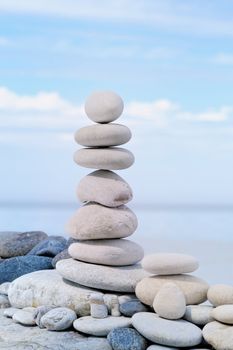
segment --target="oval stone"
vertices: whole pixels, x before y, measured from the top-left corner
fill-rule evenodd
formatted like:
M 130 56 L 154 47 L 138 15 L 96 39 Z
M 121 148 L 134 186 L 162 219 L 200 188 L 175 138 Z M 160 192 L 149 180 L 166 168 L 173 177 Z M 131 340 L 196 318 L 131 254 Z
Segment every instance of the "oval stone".
M 223 324 L 216 321 L 213 321 L 204 326 L 203 331 L 203 336 L 206 342 L 211 345 L 214 349 L 221 350 L 232 350 L 233 348 L 233 327 L 228 325 Z
M 125 149 L 118 147 L 112 147 L 110 148 L 84 148 L 79 150 L 75 152 L 74 157 L 74 161 L 79 165 L 83 167 L 95 169 L 114 170 L 120 170 L 129 168 L 134 162 L 134 155 L 129 151 Z
M 172 275 L 192 272 L 196 270 L 199 265 L 197 260 L 193 257 L 189 255 L 172 253 L 156 253 L 145 256 L 142 262 L 142 265 L 145 270 L 153 274 L 164 275 Z
M 96 91 L 91 94 L 87 99 L 85 105 L 85 111 L 88 117 L 93 121 L 97 123 L 108 123 L 113 121 L 117 119 L 121 115 L 123 111 L 124 105 L 122 98 L 117 94 L 115 92 L 106 90 L 107 91 Z
M 140 261 L 143 257 L 143 249 L 138 244 L 126 239 L 112 239 L 107 240 L 101 240 L 85 241 L 71 244 L 68 250 L 72 258 L 75 259 L 90 263 L 97 264 L 115 266 L 120 266 L 131 265 L 135 264 Z
M 90 203 L 77 210 L 73 217 L 69 220 L 67 227 L 67 231 L 71 237 L 80 240 L 96 240 L 101 239 L 124 238 L 129 236 L 134 233 L 136 229 L 138 224 L 136 215 L 128 208 L 123 205 L 117 208 L 111 208 L 100 205 L 94 203 Z
M 122 316 L 118 317 L 110 316 L 106 318 L 102 319 L 97 319 L 90 316 L 86 316 L 78 319 L 74 321 L 73 326 L 77 331 L 87 334 L 95 336 L 107 336 L 110 331 L 116 328 L 126 327 L 130 327 L 131 325 L 131 318 L 129 318 Z
M 168 276 L 153 276 L 145 278 L 138 283 L 136 287 L 136 294 L 138 298 L 145 304 L 152 306 L 155 297 L 158 292 L 163 285 L 168 282 L 172 282 L 176 284 L 183 292 L 185 296 L 186 302 L 187 305 L 192 304 L 199 304 L 203 302 L 207 299 L 207 292 L 209 287 L 207 283 L 203 280 L 197 277 L 189 275 L 170 275 Z
M 209 288 L 207 296 L 210 303 L 216 306 L 228 304 L 233 304 L 233 286 L 229 285 L 221 284 L 216 284 L 218 285 L 213 285 Z
M 161 318 L 156 314 L 152 313 L 145 312 L 135 314 L 132 318 L 132 322 L 133 326 L 137 329 L 139 333 L 149 340 L 155 343 L 162 345 L 178 347 L 189 347 L 197 345 L 201 343 L 202 339 L 202 333 L 200 328 L 184 320 L 168 320 Z
M 149 350 L 177 350 L 177 348 L 169 347 L 156 344 L 152 345 L 151 345 L 146 349 Z
M 213 309 L 212 314 L 213 318 L 218 321 L 224 323 L 232 325 L 233 323 L 233 305 L 222 305 Z
M 126 143 L 130 140 L 132 135 L 130 129 L 124 125 L 116 124 L 98 124 L 84 127 L 79 129 L 75 134 L 75 139 L 77 143 L 83 146 L 88 147 L 105 147 L 118 146 Z
M 31 326 L 36 325 L 36 321 L 35 320 L 33 311 L 26 310 L 22 309 L 24 310 L 19 310 L 14 313 L 12 317 L 14 321 L 26 326 Z
M 77 196 L 81 202 L 94 202 L 110 207 L 117 207 L 124 204 L 128 203 L 132 199 L 133 195 L 132 190 L 128 183 L 121 177 L 117 174 L 111 171 L 105 170 L 98 170 L 89 174 L 82 179 L 79 183 L 77 190 Z
M 60 308 L 55 308 L 49 311 L 43 315 L 40 321 L 43 327 L 49 330 L 54 331 L 59 331 L 67 329 L 71 327 L 73 323 L 73 321 L 77 319 L 76 313 L 72 310 L 68 308 L 62 307 L 58 307 Z
M 142 269 L 140 263 L 132 266 L 114 267 L 99 265 L 91 264 L 78 261 L 72 259 L 60 260 L 62 261 L 57 262 L 56 268 L 58 272 L 62 275 L 62 277 L 70 281 L 75 282 L 81 285 L 97 289 L 114 291 L 115 292 L 126 292 L 133 293 L 135 289 L 136 285 L 147 273 Z
M 199 326 L 203 326 L 212 321 L 213 321 L 212 313 L 213 307 L 209 305 L 190 305 L 186 307 L 186 311 L 184 317 L 186 320 Z
M 146 350 L 147 341 L 134 329 L 130 328 L 117 328 L 113 330 L 108 334 L 107 338 L 112 347 L 113 350 Z

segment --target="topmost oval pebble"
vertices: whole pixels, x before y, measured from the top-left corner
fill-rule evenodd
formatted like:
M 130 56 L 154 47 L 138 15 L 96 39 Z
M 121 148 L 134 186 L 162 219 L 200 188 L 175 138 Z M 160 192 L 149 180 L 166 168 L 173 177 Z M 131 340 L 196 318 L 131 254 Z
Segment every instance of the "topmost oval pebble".
M 112 91 L 96 91 L 91 94 L 87 99 L 85 105 L 85 111 L 88 117 L 93 121 L 97 123 L 109 123 L 117 119 L 122 114 L 124 106 L 123 100 L 119 95 Z

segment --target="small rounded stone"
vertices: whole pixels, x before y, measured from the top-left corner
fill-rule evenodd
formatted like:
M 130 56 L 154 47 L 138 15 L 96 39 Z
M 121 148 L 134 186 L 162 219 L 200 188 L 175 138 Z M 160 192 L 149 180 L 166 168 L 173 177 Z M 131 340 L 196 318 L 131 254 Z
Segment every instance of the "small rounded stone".
M 32 326 L 36 325 L 36 321 L 34 317 L 34 309 L 30 310 L 24 309 L 16 311 L 13 315 L 12 318 L 14 321 L 26 326 Z
M 88 147 L 105 147 L 118 146 L 127 143 L 131 138 L 131 133 L 130 129 L 126 126 L 118 124 L 114 124 L 98 124 L 84 127 L 78 130 L 75 134 L 75 139 L 77 143 L 83 146 Z
M 93 121 L 97 123 L 108 123 L 113 121 L 117 119 L 121 115 L 123 111 L 124 105 L 123 101 L 119 95 L 112 91 L 105 90 L 107 91 L 96 91 L 91 94 L 87 99 L 85 105 L 85 111 L 88 117 Z
M 76 313 L 72 310 L 68 308 L 60 307 L 59 308 L 55 308 L 49 311 L 42 316 L 40 322 L 44 328 L 54 331 L 59 331 L 67 329 L 71 327 L 73 323 L 73 321 L 77 319 Z
M 130 300 L 125 302 L 120 305 L 120 310 L 123 315 L 128 317 L 132 317 L 135 313 L 142 312 L 147 312 L 148 310 L 148 308 L 138 300 L 136 299 L 134 300 Z
M 233 348 L 233 327 L 229 325 L 226 325 L 216 321 L 214 321 L 205 325 L 202 332 L 203 332 L 203 336 L 206 342 L 211 345 L 213 349 L 222 350 L 232 350 Z
M 199 326 L 203 326 L 208 323 L 212 321 L 213 321 L 212 313 L 213 307 L 209 305 L 188 305 L 185 312 L 184 319 Z
M 220 305 L 212 310 L 212 315 L 214 319 L 222 323 L 229 324 L 229 325 L 233 325 L 233 305 Z
M 11 306 L 7 295 L 1 294 L 0 295 L 0 309 L 7 308 Z
M 156 344 L 152 345 L 151 345 L 146 349 L 149 350 L 177 350 L 177 348 L 169 347 Z
M 233 304 L 233 286 L 229 285 L 222 284 L 219 284 L 210 286 L 208 292 L 207 297 L 211 304 L 212 304 L 215 306 L 223 305 L 228 304 Z
M 147 342 L 135 329 L 129 328 L 116 328 L 118 329 L 114 329 L 108 334 L 107 338 L 113 350 L 145 350 L 146 348 Z

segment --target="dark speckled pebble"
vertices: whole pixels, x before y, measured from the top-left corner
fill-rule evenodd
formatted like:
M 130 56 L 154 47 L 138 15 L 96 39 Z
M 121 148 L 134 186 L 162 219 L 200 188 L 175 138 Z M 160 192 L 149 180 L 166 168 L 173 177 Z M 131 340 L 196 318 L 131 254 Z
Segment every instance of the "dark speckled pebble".
M 141 312 L 147 312 L 148 310 L 148 308 L 138 300 L 136 298 L 135 300 L 131 300 L 123 303 L 120 305 L 120 311 L 124 316 L 131 317 L 136 313 Z
M 118 328 L 113 330 L 108 334 L 107 338 L 113 350 L 145 350 L 147 346 L 147 342 L 135 329 L 127 328 Z

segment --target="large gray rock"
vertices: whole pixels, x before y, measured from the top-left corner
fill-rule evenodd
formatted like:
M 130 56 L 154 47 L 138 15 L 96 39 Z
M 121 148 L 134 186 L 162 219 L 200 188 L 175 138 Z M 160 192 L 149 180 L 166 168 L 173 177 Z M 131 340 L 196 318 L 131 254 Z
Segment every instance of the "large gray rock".
M 111 350 L 111 347 L 108 342 L 107 339 L 91 337 L 85 337 L 77 332 L 72 331 L 49 332 L 45 329 L 41 329 L 38 327 L 26 327 L 14 322 L 12 319 L 3 316 L 3 310 L 0 310 L 0 349 L 3 350 L 53 350 L 78 350 Z
M 47 257 L 27 255 L 25 256 L 13 257 L 5 260 L 1 265 L 0 263 L 0 283 L 6 282 L 10 282 L 16 279 L 21 276 L 29 273 L 32 272 L 40 270 L 52 269 L 52 259 L 48 257 Z
M 68 249 L 64 249 L 64 250 L 57 254 L 52 260 L 52 264 L 55 269 L 56 265 L 56 264 L 58 261 L 66 259 L 71 258 L 70 254 L 68 253 Z
M 216 306 L 228 304 L 233 304 L 233 286 L 229 285 L 221 284 L 215 284 L 217 285 L 213 285 L 209 288 L 207 296 L 210 303 Z
M 145 350 L 147 345 L 147 341 L 134 329 L 130 328 L 116 328 L 118 329 L 114 329 L 108 334 L 107 338 L 113 349 L 114 350 Z
M 124 238 L 130 236 L 136 229 L 138 224 L 136 215 L 128 208 L 123 205 L 118 208 L 110 208 L 94 203 L 90 203 L 77 210 L 73 216 L 69 221 L 67 225 L 67 231 L 73 238 L 81 240 L 91 240 L 119 238 Z
M 59 331 L 67 329 L 71 327 L 73 323 L 73 321 L 77 319 L 77 316 L 75 312 L 69 308 L 59 307 L 60 308 L 55 308 L 49 311 L 42 316 L 41 321 L 40 321 L 44 328 L 54 331 Z
M 124 106 L 123 100 L 119 95 L 112 91 L 106 90 L 101 91 L 96 91 L 91 94 L 87 99 L 85 105 L 85 111 L 88 117 L 93 121 L 97 123 L 107 123 L 111 122 L 115 120 L 122 114 Z
M 46 233 L 40 231 L 24 232 L 23 233 L 19 232 L 11 232 L 3 231 L 5 232 L 0 232 L 0 257 L 6 258 L 24 255 L 26 254 L 37 244 L 48 237 Z
M 178 347 L 189 347 L 197 345 L 202 342 L 202 333 L 200 329 L 196 326 L 184 320 L 168 320 L 161 318 L 156 314 L 152 313 L 145 312 L 135 314 L 132 318 L 132 323 L 139 333 L 143 335 L 147 339 L 155 343 L 162 345 Z
M 12 283 L 9 289 L 9 299 L 12 306 L 18 308 L 23 308 L 29 306 L 37 307 L 43 305 L 50 305 L 63 307 L 67 307 L 75 311 L 79 316 L 90 315 L 89 297 L 93 291 L 93 289 L 86 288 L 71 282 L 65 282 L 56 270 L 47 270 L 45 271 L 39 271 L 28 274 L 19 278 Z
M 233 350 L 233 326 L 226 325 L 216 321 L 214 321 L 205 325 L 203 329 L 203 336 L 206 342 L 211 345 L 214 349 L 219 350 Z
M 133 195 L 132 190 L 128 183 L 121 177 L 117 174 L 111 171 L 105 170 L 98 170 L 89 174 L 82 179 L 79 183 L 77 190 L 77 196 L 81 202 L 94 202 L 110 207 L 117 207 L 124 204 L 128 203 L 132 199 Z
M 94 169 L 115 170 L 120 170 L 129 168 L 134 162 L 134 155 L 129 151 L 123 148 L 117 147 L 111 147 L 109 148 L 84 148 L 79 150 L 75 152 L 74 157 L 74 161 L 79 165 L 83 167 Z
M 66 248 L 67 244 L 67 242 L 65 238 L 60 236 L 51 236 L 46 239 L 40 242 L 35 246 L 32 248 L 28 254 L 29 255 L 45 256 L 52 257 L 56 256 L 58 254 Z
M 112 124 L 101 124 L 103 125 L 98 124 L 84 127 L 79 129 L 75 134 L 75 139 L 77 143 L 83 146 L 90 147 L 103 147 L 116 146 L 121 145 L 126 143 L 130 140 L 131 136 L 131 132 L 129 128 L 123 125 L 110 123 Z
M 120 266 L 131 265 L 135 264 L 140 261 L 143 257 L 144 253 L 142 248 L 136 243 L 129 240 L 123 239 L 110 239 L 106 240 L 97 240 L 83 241 L 78 243 L 74 243 L 70 245 L 68 251 L 72 258 L 75 259 L 90 263 L 97 264 L 115 266 Z
M 97 289 L 113 291 L 118 292 L 126 292 L 133 293 L 137 284 L 147 273 L 142 269 L 140 263 L 132 266 L 114 267 L 101 265 L 91 264 L 78 261 L 71 259 L 66 259 L 58 262 L 56 266 L 57 271 L 62 275 L 62 277 L 70 281 L 89 287 Z

